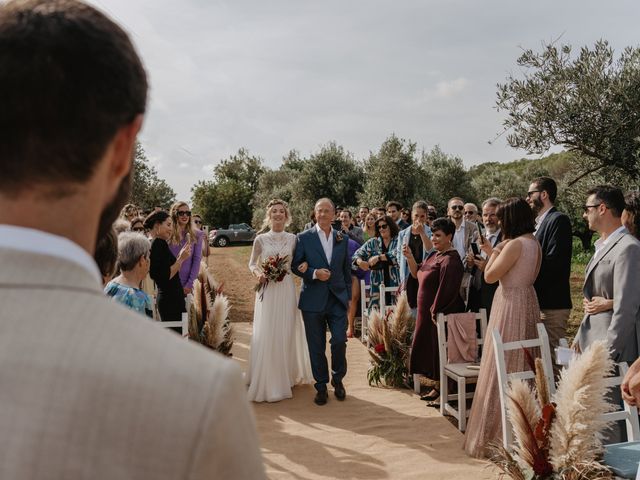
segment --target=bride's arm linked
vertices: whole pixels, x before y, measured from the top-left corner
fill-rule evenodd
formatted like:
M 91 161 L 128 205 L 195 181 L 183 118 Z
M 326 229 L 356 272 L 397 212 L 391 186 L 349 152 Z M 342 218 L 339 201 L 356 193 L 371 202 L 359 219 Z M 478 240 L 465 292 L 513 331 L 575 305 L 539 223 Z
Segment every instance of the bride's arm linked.
M 266 279 L 259 264 L 262 254 L 262 243 L 260 235 L 255 238 L 252 249 L 252 252 L 249 263 L 249 269 L 253 275 L 259 279 L 260 283 L 264 283 Z
M 520 256 L 522 246 L 519 241 L 505 240 L 499 244 L 496 248 L 494 248 L 485 269 L 484 278 L 485 278 L 485 282 L 490 284 L 499 281 L 512 267 Z

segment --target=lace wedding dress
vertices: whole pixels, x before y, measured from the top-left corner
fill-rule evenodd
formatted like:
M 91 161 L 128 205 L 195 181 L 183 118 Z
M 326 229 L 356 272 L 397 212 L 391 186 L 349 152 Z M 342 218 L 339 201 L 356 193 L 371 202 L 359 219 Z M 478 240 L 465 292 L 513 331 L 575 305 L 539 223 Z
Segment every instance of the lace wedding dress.
M 255 301 L 250 363 L 248 377 L 249 388 L 248 393 L 249 400 L 259 402 L 273 402 L 292 397 L 291 387 L 297 384 L 313 382 L 308 351 L 302 318 L 297 306 L 297 294 L 290 266 L 296 243 L 296 235 L 286 232 L 269 232 L 256 237 L 249 265 L 250 270 L 257 275 L 262 271 L 260 265 L 263 259 L 279 254 L 281 257 L 288 256 L 288 266 L 289 274 L 279 283 L 270 282 L 264 290 L 262 297 L 257 292 Z

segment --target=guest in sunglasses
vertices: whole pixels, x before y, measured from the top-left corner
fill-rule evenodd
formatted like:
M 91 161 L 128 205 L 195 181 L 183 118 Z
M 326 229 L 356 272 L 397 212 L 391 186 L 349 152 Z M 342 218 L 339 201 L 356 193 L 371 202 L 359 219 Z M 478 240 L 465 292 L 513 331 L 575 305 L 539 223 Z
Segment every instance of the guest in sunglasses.
M 180 269 L 179 275 L 184 294 L 185 296 L 191 293 L 193 288 L 193 284 L 199 272 L 202 253 L 203 232 L 194 228 L 190 211 L 189 206 L 186 202 L 178 202 L 173 204 L 170 210 L 170 214 L 173 221 L 173 233 L 169 241 L 169 247 L 172 253 L 176 256 L 188 242 L 191 246 L 191 254 L 183 263 Z
M 461 259 L 466 259 L 467 255 L 471 250 L 471 244 L 477 242 L 479 237 L 478 225 L 464 219 L 464 212 L 465 208 L 463 199 L 459 197 L 454 197 L 449 200 L 447 213 L 455 228 L 455 234 L 453 238 L 453 248 L 455 248 Z M 461 294 L 466 306 L 468 301 L 472 270 L 473 270 L 473 264 L 466 264 L 465 270 L 461 286 Z
M 395 287 L 399 286 L 400 277 L 398 264 L 396 255 L 399 229 L 397 223 L 389 216 L 382 216 L 376 220 L 375 227 L 376 236 L 363 244 L 354 254 L 353 261 L 359 268 L 365 271 L 370 270 L 371 300 L 369 308 L 380 308 L 380 287 L 383 283 L 387 287 Z M 392 299 L 387 297 L 385 303 L 390 304 Z
M 193 220 L 194 228 L 198 230 L 202 231 L 203 226 L 203 222 L 201 216 L 198 214 L 193 214 L 192 216 Z

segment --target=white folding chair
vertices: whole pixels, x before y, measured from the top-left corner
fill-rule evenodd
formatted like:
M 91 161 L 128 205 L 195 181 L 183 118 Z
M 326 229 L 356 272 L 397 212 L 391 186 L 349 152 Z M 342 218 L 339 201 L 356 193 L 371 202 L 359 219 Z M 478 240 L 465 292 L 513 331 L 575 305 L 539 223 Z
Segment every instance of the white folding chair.
M 637 467 L 640 460 L 640 430 L 638 416 L 638 409 L 624 402 L 624 407 L 615 411 L 606 413 L 602 415 L 605 420 L 618 421 L 624 420 L 627 434 L 627 442 L 606 445 L 603 461 L 618 477 L 631 479 L 636 478 L 640 478 L 640 469 Z M 618 375 L 606 379 L 607 386 L 614 388 L 619 388 L 628 369 L 628 363 L 617 363 Z
M 466 407 L 467 399 L 473 398 L 474 392 L 466 393 L 466 384 L 476 384 L 479 372 L 479 368 L 469 368 L 474 364 L 469 362 L 463 363 L 448 363 L 448 348 L 446 327 L 449 317 L 443 314 L 437 314 L 437 328 L 439 351 L 440 377 L 440 411 L 442 415 L 450 415 L 457 419 L 459 431 L 464 432 L 466 428 L 466 420 L 469 413 Z M 484 346 L 487 324 L 486 309 L 481 309 L 476 315 L 476 331 L 478 347 Z M 448 381 L 449 377 L 457 383 L 457 394 L 448 394 Z M 457 408 L 452 405 L 450 401 L 457 401 Z
M 380 286 L 380 298 L 379 302 L 380 306 L 380 312 L 384 317 L 389 311 L 393 311 L 395 307 L 395 299 L 397 296 L 398 291 L 398 287 L 386 287 L 383 282 Z M 391 294 L 394 299 L 391 305 L 386 305 L 386 294 Z
M 538 339 L 525 340 L 503 343 L 500 334 L 496 328 L 491 332 L 494 345 L 495 357 L 500 397 L 502 426 L 503 444 L 506 450 L 510 450 L 513 440 L 511 425 L 508 420 L 507 409 L 507 399 L 506 394 L 510 380 L 521 379 L 525 380 L 535 378 L 535 372 L 528 370 L 518 372 L 506 373 L 505 353 L 510 351 L 519 350 L 523 348 L 540 348 L 544 373 L 547 379 L 550 395 L 555 394 L 555 387 L 550 349 L 546 329 L 542 323 L 537 323 Z
M 184 338 L 188 338 L 188 313 L 190 309 L 191 304 L 193 300 L 193 297 L 190 293 L 185 300 L 186 310 L 188 311 L 182 313 L 181 321 L 169 322 L 165 322 L 159 321 L 160 325 L 164 328 L 181 328 L 181 334 Z M 158 320 L 160 320 L 159 317 L 158 315 Z
M 369 314 L 368 310 L 370 302 L 370 285 L 366 285 L 364 280 L 360 280 L 360 290 L 361 312 L 361 342 L 366 343 L 369 347 L 368 324 Z

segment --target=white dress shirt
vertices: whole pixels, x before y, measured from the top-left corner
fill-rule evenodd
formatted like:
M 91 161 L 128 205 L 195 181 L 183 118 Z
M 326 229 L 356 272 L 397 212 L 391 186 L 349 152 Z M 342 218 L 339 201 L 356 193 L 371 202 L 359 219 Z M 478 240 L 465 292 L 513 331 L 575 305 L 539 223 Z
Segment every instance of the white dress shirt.
M 594 243 L 595 250 L 594 257 L 598 256 L 599 251 L 607 245 L 612 241 L 612 239 L 616 238 L 624 232 L 626 228 L 624 225 L 622 225 L 609 235 L 606 239 L 600 238 Z
M 550 207 L 549 209 L 535 218 L 535 224 L 534 235 L 538 230 L 540 226 L 550 211 L 553 207 Z
M 325 233 L 320 227 L 317 223 L 315 227 L 321 243 L 326 256 L 327 261 L 330 265 L 331 262 L 333 246 L 333 233 L 331 230 L 328 239 Z
M 465 221 L 463 220 L 460 227 L 456 229 L 453 239 L 453 246 L 457 251 L 459 253 L 460 257 L 464 262 L 466 256 L 465 241 L 466 236 L 465 233 L 466 228 L 465 227 Z
M 98 268 L 93 258 L 82 248 L 77 244 L 67 238 L 34 229 L 9 225 L 0 225 L 0 248 L 12 249 L 37 254 L 47 255 L 61 258 L 75 263 L 84 268 L 94 276 L 99 283 L 102 284 L 102 277 Z

